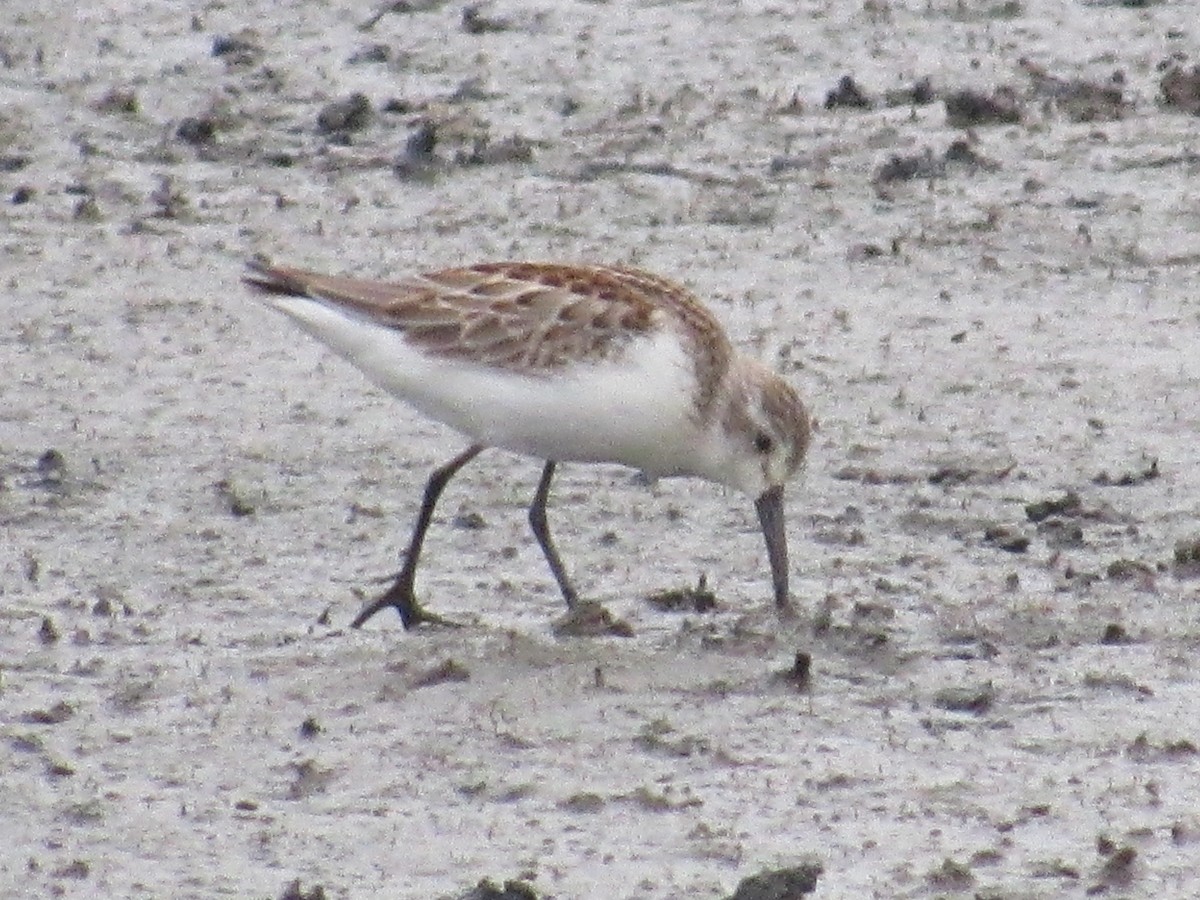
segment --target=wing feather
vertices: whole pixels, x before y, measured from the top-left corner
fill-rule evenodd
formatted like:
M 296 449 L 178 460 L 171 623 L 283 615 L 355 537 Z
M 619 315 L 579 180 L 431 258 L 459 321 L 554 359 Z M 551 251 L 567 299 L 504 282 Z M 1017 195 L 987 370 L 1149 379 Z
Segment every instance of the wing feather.
M 722 328 L 705 306 L 685 288 L 658 276 L 633 268 L 519 262 L 482 264 L 416 275 L 391 283 L 329 275 L 253 261 L 245 282 L 262 292 L 309 297 L 404 334 L 408 343 L 430 354 L 533 375 L 548 374 L 569 364 L 609 358 L 628 342 L 662 328 L 676 329 L 697 359 L 702 405 L 708 405 L 733 352 Z

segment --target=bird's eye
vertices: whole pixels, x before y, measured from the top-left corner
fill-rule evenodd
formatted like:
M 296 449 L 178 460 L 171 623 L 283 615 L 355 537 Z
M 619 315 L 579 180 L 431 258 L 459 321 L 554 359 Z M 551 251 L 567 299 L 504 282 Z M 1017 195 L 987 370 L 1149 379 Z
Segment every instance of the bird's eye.
M 754 447 L 757 452 L 761 454 L 769 454 L 774 447 L 774 441 L 770 436 L 763 432 L 758 432 L 754 439 Z

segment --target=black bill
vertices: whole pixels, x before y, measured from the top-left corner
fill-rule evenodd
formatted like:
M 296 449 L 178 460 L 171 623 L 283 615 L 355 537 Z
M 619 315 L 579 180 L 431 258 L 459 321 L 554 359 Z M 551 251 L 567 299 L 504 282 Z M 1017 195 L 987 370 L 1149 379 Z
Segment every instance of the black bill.
M 783 501 L 783 485 L 776 485 L 765 492 L 754 502 L 766 543 L 771 570 L 776 606 L 781 609 L 790 606 L 788 582 L 788 560 Z

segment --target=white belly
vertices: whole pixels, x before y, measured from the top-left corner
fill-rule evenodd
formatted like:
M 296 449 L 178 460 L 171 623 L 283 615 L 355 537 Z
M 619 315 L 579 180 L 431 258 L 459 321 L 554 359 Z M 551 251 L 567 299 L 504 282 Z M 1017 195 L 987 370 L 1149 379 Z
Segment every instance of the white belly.
M 424 414 L 465 434 L 471 441 L 555 461 L 617 462 L 657 476 L 694 473 L 699 442 L 693 411 L 695 385 L 691 362 L 675 334 L 660 331 L 627 345 L 615 359 L 554 370 L 537 377 L 462 361 L 426 356 L 408 344 L 401 333 L 334 310 L 319 301 L 279 295 L 271 303 L 366 374 L 374 384 L 404 400 Z

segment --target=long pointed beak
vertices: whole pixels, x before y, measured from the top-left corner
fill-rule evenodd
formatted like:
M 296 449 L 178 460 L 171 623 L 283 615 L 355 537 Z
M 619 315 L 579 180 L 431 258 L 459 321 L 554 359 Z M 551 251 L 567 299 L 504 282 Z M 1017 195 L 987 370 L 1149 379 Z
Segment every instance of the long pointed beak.
M 783 485 L 777 485 L 764 492 L 754 503 L 766 543 L 771 570 L 776 605 L 780 610 L 790 606 L 787 544 L 783 502 Z

